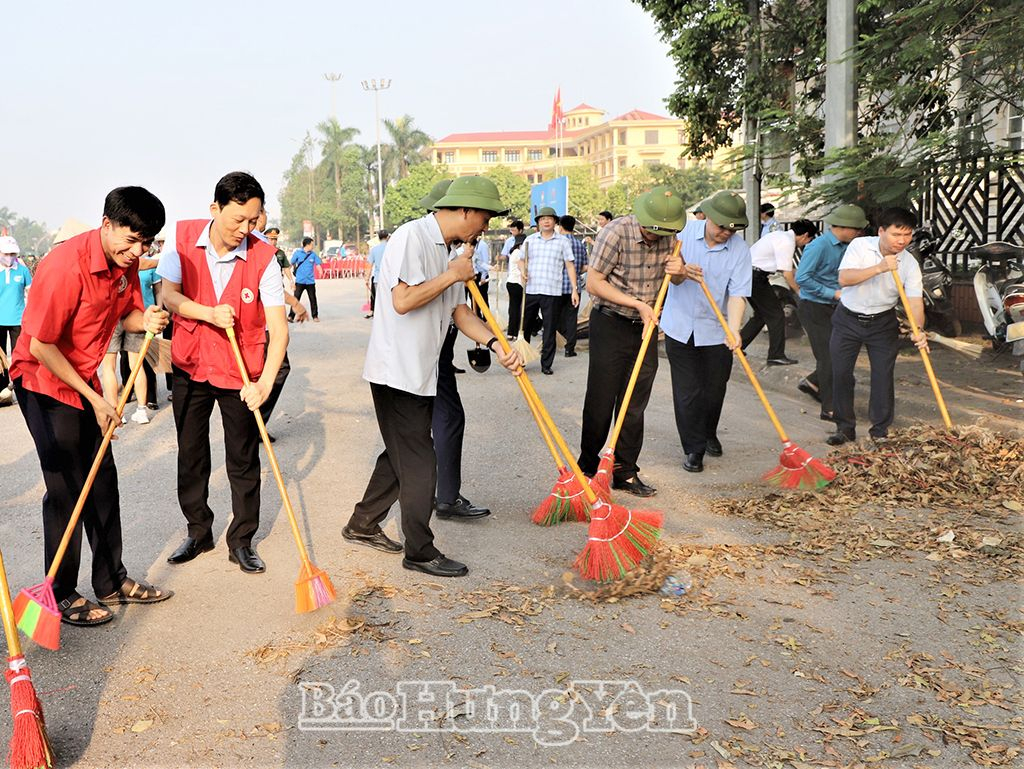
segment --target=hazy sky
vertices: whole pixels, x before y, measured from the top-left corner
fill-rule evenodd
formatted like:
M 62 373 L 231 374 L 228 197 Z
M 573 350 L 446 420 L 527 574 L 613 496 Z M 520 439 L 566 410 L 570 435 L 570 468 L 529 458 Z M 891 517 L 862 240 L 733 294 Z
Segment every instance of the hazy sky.
M 205 215 L 216 180 L 229 170 L 250 170 L 264 185 L 272 218 L 277 215 L 282 176 L 306 131 L 331 114 L 331 88 L 323 73 L 343 73 L 335 87 L 339 122 L 360 129 L 359 143 L 375 142 L 373 96 L 360 88 L 363 78 L 392 78 L 391 88 L 379 95 L 382 119 L 408 113 L 432 137 L 473 130 L 531 130 L 547 126 L 554 92 L 560 86 L 565 110 L 583 101 L 617 115 L 635 107 L 665 114 L 663 99 L 673 89 L 674 71 L 651 20 L 629 0 L 518 0 L 514 3 L 459 0 L 419 2 L 329 0 L 269 2 L 113 1 L 49 0 L 45 2 L 10 2 L 1 16 L 6 76 L 0 98 L 0 204 L 56 228 L 69 215 L 98 225 L 104 195 L 114 186 L 142 184 L 164 200 L 169 221 Z

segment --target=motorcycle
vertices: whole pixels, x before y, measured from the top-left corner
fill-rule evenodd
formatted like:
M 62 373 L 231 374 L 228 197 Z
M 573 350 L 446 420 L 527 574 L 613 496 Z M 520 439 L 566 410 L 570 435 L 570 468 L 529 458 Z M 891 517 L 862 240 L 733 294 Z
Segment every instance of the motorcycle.
M 937 243 L 931 231 L 926 228 L 921 228 L 915 231 L 913 238 L 907 249 L 918 260 L 922 275 L 922 296 L 925 312 L 925 328 L 935 331 L 945 337 L 952 338 L 962 334 L 962 325 L 956 314 L 951 297 L 952 275 L 950 269 L 934 255 Z M 898 305 L 896 309 L 902 327 L 909 328 L 902 305 Z
M 996 241 L 971 248 L 971 256 L 982 263 L 975 275 L 973 282 L 976 296 L 987 334 L 992 341 L 993 349 L 999 351 L 1009 346 L 1016 357 L 1024 355 L 1024 247 L 1000 241 Z M 1024 356 L 1019 368 L 1024 374 Z

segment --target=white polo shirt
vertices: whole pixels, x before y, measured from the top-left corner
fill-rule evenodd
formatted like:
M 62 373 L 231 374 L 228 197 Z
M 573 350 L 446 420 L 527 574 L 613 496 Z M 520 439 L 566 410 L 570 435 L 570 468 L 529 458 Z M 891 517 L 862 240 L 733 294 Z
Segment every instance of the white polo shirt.
M 890 272 L 885 271 L 857 285 L 842 287 L 840 301 L 848 310 L 860 314 L 876 314 L 892 309 L 901 302 L 894 278 Z M 851 241 L 838 267 L 840 272 L 845 269 L 858 269 L 875 266 L 883 259 L 878 246 L 879 236 L 857 238 Z M 897 255 L 898 272 L 908 298 L 922 297 L 922 275 L 917 260 L 905 249 Z
M 779 271 L 790 271 L 794 269 L 793 259 L 796 247 L 795 234 L 792 230 L 776 230 L 764 235 L 750 247 L 750 251 L 753 267 L 762 271 L 772 273 Z
M 439 276 L 448 269 L 450 255 L 435 216 L 429 215 L 402 225 L 389 237 L 379 269 L 375 310 L 363 374 L 364 380 L 421 396 L 436 396 L 438 362 L 441 349 L 455 309 L 462 299 L 465 289 L 462 283 L 455 283 L 428 304 L 402 315 L 398 314 L 393 305 L 392 290 L 400 281 L 411 286 L 419 285 Z

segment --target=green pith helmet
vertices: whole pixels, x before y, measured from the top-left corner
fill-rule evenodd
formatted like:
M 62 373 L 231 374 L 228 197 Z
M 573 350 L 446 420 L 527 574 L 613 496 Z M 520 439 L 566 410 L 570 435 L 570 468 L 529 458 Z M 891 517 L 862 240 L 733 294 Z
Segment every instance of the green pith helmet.
M 645 229 L 657 235 L 664 236 L 675 234 L 684 228 L 686 217 L 685 205 L 672 190 L 665 186 L 658 186 L 641 195 L 634 201 L 633 210 L 640 225 Z
M 448 208 L 466 208 L 477 209 L 491 212 L 493 216 L 501 216 L 507 214 L 510 210 L 501 202 L 496 185 L 490 179 L 480 176 L 465 176 L 452 181 L 446 193 L 434 203 L 433 209 Z
M 450 179 L 444 179 L 435 183 L 428 194 L 419 200 L 418 206 L 429 211 L 433 209 L 437 200 L 444 196 L 452 182 Z
M 693 214 L 698 214 L 703 213 L 703 211 L 702 207 L 703 203 L 701 203 L 696 206 L 692 211 Z
M 832 226 L 860 229 L 867 227 L 869 223 L 862 208 L 853 204 L 845 204 L 837 207 L 830 214 L 825 217 L 824 222 Z
M 732 229 L 742 229 L 748 226 L 745 201 L 739 194 L 727 191 L 721 191 L 702 202 L 701 207 L 703 212 L 707 218 L 720 227 Z
M 553 207 L 541 207 L 534 217 L 534 224 L 536 225 L 538 221 L 541 217 L 548 216 L 555 218 L 557 224 L 559 216 Z

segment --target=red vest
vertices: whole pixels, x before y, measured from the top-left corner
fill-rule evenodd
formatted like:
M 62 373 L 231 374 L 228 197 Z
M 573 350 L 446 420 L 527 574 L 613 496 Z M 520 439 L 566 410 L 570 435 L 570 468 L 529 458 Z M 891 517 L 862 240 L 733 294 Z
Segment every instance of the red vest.
M 216 295 L 206 256 L 206 248 L 194 245 L 210 220 L 189 220 L 178 222 L 176 230 L 176 249 L 180 258 L 182 276 L 181 291 L 184 296 L 203 305 L 230 304 L 236 312 L 234 329 L 249 376 L 253 381 L 261 374 L 265 361 L 266 331 L 265 313 L 259 295 L 260 280 L 270 261 L 275 259 L 275 249 L 252 235 L 247 236 L 246 260 L 236 260 L 232 274 L 219 299 Z M 243 383 L 225 330 L 208 323 L 175 315 L 172 342 L 172 362 L 196 381 L 205 381 L 218 388 L 240 390 Z

